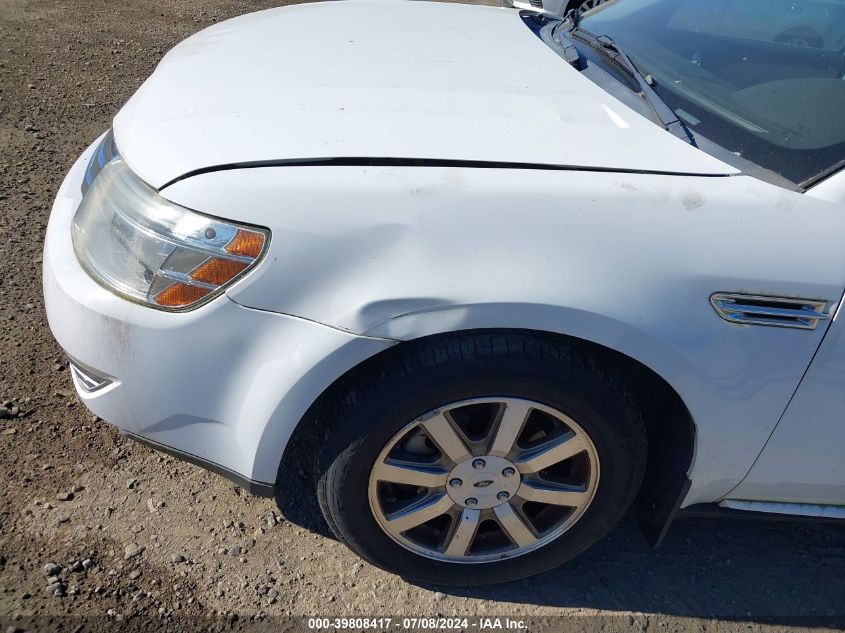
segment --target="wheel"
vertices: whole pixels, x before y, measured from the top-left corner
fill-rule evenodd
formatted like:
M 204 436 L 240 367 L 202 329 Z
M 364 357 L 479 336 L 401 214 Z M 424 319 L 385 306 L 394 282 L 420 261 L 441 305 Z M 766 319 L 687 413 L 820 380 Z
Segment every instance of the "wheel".
M 807 27 L 797 27 L 779 35 L 775 38 L 775 42 L 803 48 L 823 48 L 824 44 L 823 38 L 818 32 L 811 28 Z
M 646 459 L 645 429 L 641 417 L 620 380 L 577 346 L 562 339 L 553 341 L 536 334 L 478 334 L 434 339 L 405 347 L 370 366 L 337 391 L 326 412 L 326 437 L 319 459 L 318 497 L 323 514 L 335 535 L 366 560 L 413 581 L 446 585 L 477 585 L 508 581 L 545 571 L 574 557 L 604 535 L 627 511 L 641 483 Z
M 585 13 L 590 10 L 607 2 L 609 0 L 571 0 L 566 6 L 566 11 L 578 8 L 582 13 Z

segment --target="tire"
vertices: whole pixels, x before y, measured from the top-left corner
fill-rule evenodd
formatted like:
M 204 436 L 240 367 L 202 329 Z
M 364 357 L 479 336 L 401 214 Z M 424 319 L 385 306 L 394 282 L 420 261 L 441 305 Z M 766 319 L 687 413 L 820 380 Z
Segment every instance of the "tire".
M 319 505 L 326 520 L 336 537 L 370 563 L 414 582 L 439 585 L 483 585 L 510 581 L 549 570 L 575 557 L 605 535 L 626 513 L 639 489 L 645 469 L 647 450 L 645 429 L 641 416 L 622 381 L 576 343 L 539 334 L 502 332 L 435 337 L 403 345 L 374 360 L 335 390 L 324 410 L 325 439 L 317 460 Z M 552 430 L 539 432 L 541 449 L 561 438 L 578 438 L 588 449 L 552 468 L 565 468 L 566 476 L 585 472 L 589 481 L 578 488 L 583 508 L 558 510 L 558 505 L 523 503 L 520 514 L 525 520 L 527 508 L 540 507 L 539 516 L 563 516 L 550 535 L 563 531 L 548 542 L 514 539 L 497 517 L 518 506 L 497 501 L 502 507 L 476 511 L 466 506 L 456 507 L 460 517 L 494 516 L 475 531 L 472 538 L 496 544 L 505 536 L 505 554 L 494 548 L 474 554 L 475 540 L 454 559 L 437 559 L 436 546 L 420 546 L 408 536 L 388 534 L 381 498 L 384 483 L 375 479 L 375 467 L 394 458 L 383 456 L 395 436 L 410 444 L 413 434 L 425 436 L 433 418 L 419 425 L 416 421 L 447 404 L 451 421 L 468 416 L 506 415 L 498 412 L 532 402 L 521 427 L 520 438 L 535 427 Z M 461 525 L 439 528 L 447 520 L 442 516 L 418 528 L 436 536 L 441 529 L 448 543 Z M 510 488 L 514 504 L 534 486 L 521 471 L 531 460 L 527 458 L 519 464 L 518 489 Z M 447 491 L 451 495 L 485 493 L 491 478 L 504 485 L 507 468 L 498 475 L 476 482 L 464 492 Z M 492 461 L 502 458 L 487 455 L 485 468 L 498 468 Z M 521 454 L 531 455 L 517 441 L 512 444 Z M 530 520 L 523 521 L 536 534 L 542 534 Z
M 569 11 L 578 8 L 580 8 L 583 13 L 605 3 L 608 0 L 570 0 L 565 6 L 563 13 L 564 15 Z
M 820 49 L 824 47 L 824 41 L 822 36 L 814 29 L 807 27 L 796 27 L 777 36 L 774 41 L 780 43 L 803 48 L 813 48 Z

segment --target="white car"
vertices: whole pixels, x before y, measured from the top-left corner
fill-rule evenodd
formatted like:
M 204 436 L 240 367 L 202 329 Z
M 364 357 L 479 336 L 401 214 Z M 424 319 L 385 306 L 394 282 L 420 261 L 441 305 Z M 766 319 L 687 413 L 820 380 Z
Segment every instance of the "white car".
M 510 580 L 557 566 L 592 545 L 634 505 L 652 543 L 660 539 L 678 508 L 705 507 L 845 518 L 845 326 L 838 314 L 845 285 L 845 91 L 841 55 L 774 42 L 726 37 L 677 25 L 681 0 L 623 0 L 596 9 L 581 20 L 530 19 L 503 8 L 417 2 L 357 1 L 290 6 L 240 17 L 208 28 L 175 47 L 114 119 L 114 127 L 81 155 L 60 188 L 49 222 L 44 253 L 44 292 L 50 327 L 71 360 L 74 382 L 85 405 L 128 435 L 224 474 L 255 494 L 272 495 L 292 484 L 296 467 L 313 472 L 313 485 L 295 493 L 316 496 L 335 535 L 370 562 L 419 582 L 473 585 Z
M 585 12 L 608 1 L 609 0 L 502 0 L 503 7 L 514 8 L 561 16 L 565 15 L 568 11 L 576 9 Z

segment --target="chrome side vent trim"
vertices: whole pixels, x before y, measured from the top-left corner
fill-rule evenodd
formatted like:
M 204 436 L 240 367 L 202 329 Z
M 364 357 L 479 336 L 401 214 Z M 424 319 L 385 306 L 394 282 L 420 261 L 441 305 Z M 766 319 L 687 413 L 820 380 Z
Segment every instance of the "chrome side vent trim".
M 86 393 L 92 393 L 101 389 L 107 386 L 113 382 L 110 378 L 103 376 L 91 369 L 71 359 L 70 362 L 70 371 L 76 383 L 80 390 Z
M 814 330 L 820 322 L 830 319 L 828 312 L 828 301 L 812 300 L 756 295 L 725 293 L 715 293 L 710 298 L 710 302 L 720 317 L 730 322 L 749 325 L 757 325 Z

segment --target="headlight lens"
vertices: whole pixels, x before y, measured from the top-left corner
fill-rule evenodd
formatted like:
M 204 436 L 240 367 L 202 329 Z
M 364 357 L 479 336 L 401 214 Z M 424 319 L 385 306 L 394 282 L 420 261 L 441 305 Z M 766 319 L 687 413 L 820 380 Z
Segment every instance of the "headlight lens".
M 212 298 L 254 266 L 267 248 L 270 232 L 259 228 L 243 226 L 202 215 L 170 202 L 132 173 L 123 160 L 118 157 L 103 165 L 90 184 L 73 219 L 72 240 L 76 256 L 89 274 L 108 289 L 129 299 L 160 309 L 183 310 L 194 308 Z
M 102 168 L 111 161 L 119 157 L 119 153 L 114 140 L 113 131 L 110 129 L 104 136 L 99 144 L 86 169 L 81 186 L 82 195 L 84 195 Z

